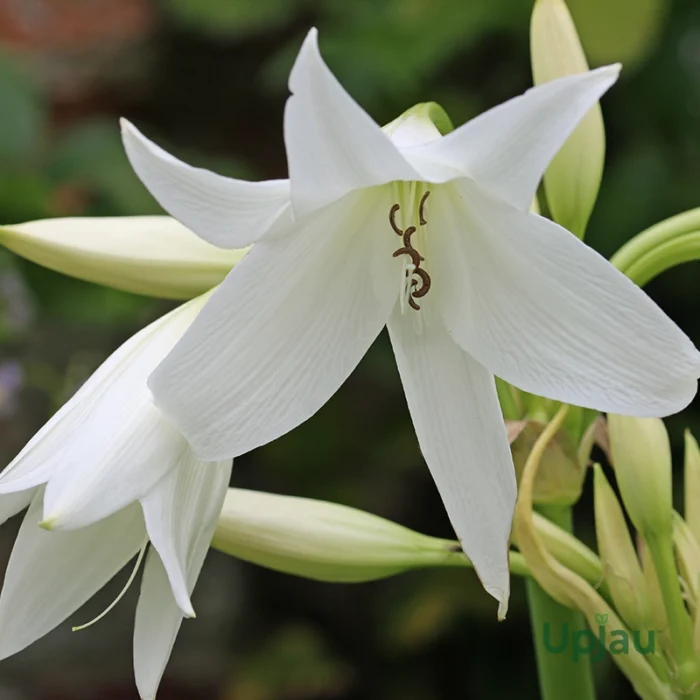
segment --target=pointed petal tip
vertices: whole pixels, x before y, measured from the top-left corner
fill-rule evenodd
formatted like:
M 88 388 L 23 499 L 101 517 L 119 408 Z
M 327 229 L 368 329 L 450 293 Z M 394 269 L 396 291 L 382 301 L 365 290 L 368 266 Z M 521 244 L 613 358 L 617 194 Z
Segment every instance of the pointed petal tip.
M 505 620 L 509 605 L 509 589 L 505 590 L 494 586 L 484 585 L 484 590 L 498 601 L 497 619 L 500 623 Z
M 498 622 L 505 621 L 508 608 L 508 602 L 507 597 L 506 599 L 499 601 L 497 616 Z
M 197 616 L 189 597 L 185 592 L 180 594 L 176 593 L 175 597 L 177 604 L 181 611 L 184 617 L 188 619 L 196 619 Z
M 129 120 L 124 117 L 119 117 L 119 123 L 121 135 L 123 140 L 131 138 L 134 139 L 138 138 L 141 135 L 139 131 Z
M 316 28 L 312 26 L 309 30 L 301 46 L 289 76 L 288 85 L 290 92 L 294 93 L 293 85 L 297 80 L 297 76 L 301 66 L 305 60 L 307 54 L 311 54 L 314 61 L 322 60 L 318 44 L 318 32 Z
M 38 523 L 38 527 L 44 530 L 49 532 L 55 529 L 58 518 L 57 516 L 45 518 Z
M 615 63 L 600 67 L 591 71 L 591 73 L 608 74 L 613 75 L 616 79 L 621 72 L 622 66 L 620 62 Z

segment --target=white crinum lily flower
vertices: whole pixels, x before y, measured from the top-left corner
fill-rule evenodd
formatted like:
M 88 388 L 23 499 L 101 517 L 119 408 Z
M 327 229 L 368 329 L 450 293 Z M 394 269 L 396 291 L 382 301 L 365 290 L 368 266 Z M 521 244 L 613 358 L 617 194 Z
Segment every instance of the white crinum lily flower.
M 277 438 L 313 415 L 343 383 L 385 325 L 388 329 L 420 445 L 459 538 L 487 590 L 497 598 L 504 615 L 509 588 L 507 553 L 516 489 L 511 458 L 494 385 L 494 374 L 531 393 L 599 410 L 644 415 L 669 414 L 686 406 L 695 394 L 700 355 L 688 338 L 643 292 L 595 252 L 561 227 L 528 211 L 544 169 L 582 117 L 618 77 L 618 65 L 552 81 L 496 107 L 443 137 L 422 109 L 412 110 L 382 130 L 344 90 L 321 59 L 314 30 L 310 31 L 291 73 L 284 125 L 290 180 L 250 183 L 227 178 L 183 164 L 146 139 L 129 122 L 123 122 L 123 138 L 131 163 L 150 191 L 169 213 L 210 243 L 229 248 L 255 243 L 250 253 L 222 284 L 182 340 L 149 380 L 157 404 L 171 416 L 203 460 L 233 457 Z
M 204 561 L 226 493 L 232 465 L 230 458 L 213 464 L 200 462 L 172 423 L 153 403 L 145 380 L 183 334 L 207 298 L 200 297 L 181 306 L 140 331 L 116 350 L 32 439 L 0 476 L 0 523 L 29 506 L 13 550 L 0 595 L 0 659 L 15 654 L 61 623 L 105 584 L 150 541 L 136 615 L 134 639 L 135 678 L 142 698 L 154 698 L 182 619 L 195 616 L 189 598 Z

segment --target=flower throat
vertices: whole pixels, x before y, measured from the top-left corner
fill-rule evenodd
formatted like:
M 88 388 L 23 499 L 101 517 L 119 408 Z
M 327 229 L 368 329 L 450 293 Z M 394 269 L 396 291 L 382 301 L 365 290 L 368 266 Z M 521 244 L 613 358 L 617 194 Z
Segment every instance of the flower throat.
M 404 297 L 413 310 L 421 310 L 415 299 L 423 297 L 429 292 L 431 285 L 431 279 L 429 274 L 419 266 L 425 259 L 412 245 L 411 237 L 416 231 L 416 226 L 408 226 L 405 230 L 401 230 L 396 223 L 396 215 L 401 206 L 397 203 L 391 207 L 389 214 L 389 221 L 393 231 L 403 239 L 403 245 L 393 253 L 393 257 L 408 255 L 412 261 L 406 267 L 402 301 Z M 419 225 L 423 226 L 427 224 L 425 217 L 425 203 L 431 191 L 426 191 L 420 200 L 419 209 Z

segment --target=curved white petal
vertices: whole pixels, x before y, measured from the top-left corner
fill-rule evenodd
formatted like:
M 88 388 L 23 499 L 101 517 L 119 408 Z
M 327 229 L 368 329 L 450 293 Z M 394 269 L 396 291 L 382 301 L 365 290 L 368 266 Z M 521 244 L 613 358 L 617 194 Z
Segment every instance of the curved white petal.
M 156 693 L 175 642 L 176 637 L 184 617 L 173 596 L 167 574 L 162 562 L 157 553 L 151 549 L 149 553 L 143 576 L 140 595 L 137 607 L 134 632 L 134 664 L 136 684 L 142 700 L 155 700 Z M 188 591 L 192 593 L 208 551 L 212 533 L 208 531 L 197 540 L 193 541 L 187 559 L 187 577 Z
M 131 559 L 144 543 L 145 531 L 140 509 L 135 505 L 87 528 L 67 533 L 49 533 L 37 527 L 42 509 L 42 497 L 40 492 L 35 497 L 21 527 L 11 555 L 0 597 L 0 658 L 5 658 L 23 649 L 56 627 L 91 597 Z
M 61 407 L 31 439 L 0 475 L 0 494 L 9 493 L 33 487 L 48 481 L 56 466 L 61 463 L 62 453 L 85 434 L 85 427 L 95 403 L 107 394 L 111 386 L 117 382 L 130 366 L 130 360 L 152 337 L 164 323 L 169 323 L 168 319 L 187 314 L 198 303 L 194 301 L 184 305 L 141 330 L 120 346 L 86 381 L 69 401 Z M 163 356 L 172 345 L 163 350 Z
M 4 524 L 7 520 L 20 512 L 29 506 L 36 493 L 36 489 L 30 489 L 11 493 L 0 496 L 0 525 Z
M 222 251 L 199 238 L 173 218 L 165 216 L 136 216 L 132 217 L 94 217 L 46 219 L 0 228 L 0 243 L 13 252 L 44 267 L 88 281 L 134 293 L 173 299 L 187 299 L 207 291 L 221 282 L 229 271 L 245 254 L 244 250 Z
M 204 302 L 202 297 L 180 307 L 139 332 L 115 351 L 66 405 L 36 435 L 0 477 L 0 493 L 21 490 L 49 481 L 45 498 L 47 527 L 80 527 L 107 516 L 144 494 L 172 468 L 176 466 L 182 454 L 188 449 L 184 438 L 153 404 L 146 383 L 147 377 L 180 338 Z
M 508 549 L 516 492 L 515 474 L 503 419 L 500 409 L 492 374 L 457 346 L 433 312 L 434 306 L 427 296 L 422 303 L 422 310 L 427 324 L 420 334 L 416 332 L 412 309 L 403 316 L 397 309 L 391 316 L 388 327 L 408 404 L 421 448 L 456 532 L 485 589 L 499 601 L 499 617 L 505 617 L 509 593 Z
M 400 263 L 392 257 L 397 237 L 387 225 L 391 189 L 381 188 L 370 192 L 354 193 L 290 230 L 263 238 L 220 287 L 178 345 L 154 373 L 149 382 L 158 405 L 175 421 L 202 460 L 232 458 L 279 437 L 312 416 L 344 382 L 381 330 L 399 293 Z
M 121 119 L 123 143 L 132 166 L 138 176 L 153 196 L 166 211 L 203 239 L 221 248 L 242 248 L 258 240 L 287 207 L 289 199 L 289 180 L 273 180 L 261 182 L 249 182 L 221 176 L 207 170 L 190 166 L 172 156 L 144 136 L 127 120 Z
M 83 428 L 84 432 L 62 453 L 60 463 L 50 478 L 45 493 L 43 526 L 52 529 L 72 529 L 84 527 L 106 517 L 136 500 L 149 491 L 180 462 L 189 447 L 175 427 L 151 401 L 145 385 L 146 377 L 141 375 L 139 386 L 124 380 L 113 387 L 108 399 L 97 404 Z
M 284 132 L 291 186 L 292 203 L 296 214 L 304 214 L 326 205 L 357 189 L 383 184 L 396 180 L 421 180 L 419 173 L 407 163 L 391 140 L 343 88 L 322 60 L 317 43 L 317 31 L 313 28 L 306 37 L 290 75 L 289 88 L 292 94 L 286 105 L 284 119 Z
M 216 463 L 204 463 L 197 461 L 191 451 L 187 450 L 182 456 L 178 465 L 141 499 L 147 530 L 152 544 L 158 552 L 167 572 L 175 598 L 182 612 L 188 617 L 194 617 L 194 611 L 191 606 L 187 576 L 187 563 L 193 548 L 200 540 L 210 542 L 222 508 L 230 477 L 232 464 L 230 460 Z
M 448 329 L 462 347 L 495 374 L 527 392 L 602 411 L 643 416 L 664 416 L 683 409 L 695 396 L 700 368 L 700 354 L 689 339 L 642 290 L 576 237 L 547 219 L 520 211 L 485 193 L 476 184 L 464 181 L 437 189 L 432 203 L 432 221 L 442 245 L 435 245 L 437 277 L 445 278 L 435 287 Z
M 405 150 L 405 157 L 431 181 L 441 182 L 458 177 L 458 173 L 471 177 L 494 194 L 520 209 L 525 210 L 529 207 L 546 167 L 587 112 L 617 79 L 621 67 L 617 64 L 576 75 L 564 77 L 530 89 L 520 96 L 512 99 L 482 114 L 440 139 L 419 147 Z M 455 172 L 451 175 L 445 174 L 445 167 L 453 168 Z

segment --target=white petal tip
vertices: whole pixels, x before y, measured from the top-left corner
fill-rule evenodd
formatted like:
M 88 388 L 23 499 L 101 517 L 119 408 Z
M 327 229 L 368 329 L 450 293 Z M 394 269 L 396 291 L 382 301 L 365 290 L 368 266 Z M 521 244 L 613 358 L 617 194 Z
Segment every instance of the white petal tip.
M 134 126 L 130 121 L 123 117 L 120 117 L 119 122 L 122 135 L 126 135 L 127 133 L 131 134 L 136 130 Z
M 505 620 L 508 609 L 509 601 L 509 590 L 503 590 L 499 588 L 490 586 L 484 586 L 485 590 L 498 601 L 499 605 L 498 604 L 497 618 L 500 623 Z
M 58 518 L 56 517 L 43 518 L 44 519 L 38 523 L 38 527 L 42 529 L 47 531 L 51 531 L 55 529 Z
M 185 587 L 185 582 L 183 578 L 177 582 L 173 588 L 173 592 L 177 605 L 185 618 L 192 619 L 196 618 L 196 614 L 190 600 L 189 596 Z
M 299 72 L 299 66 L 305 62 L 305 57 L 310 53 L 314 55 L 314 60 L 322 60 L 318 46 L 318 30 L 313 26 L 308 32 L 303 42 L 289 77 L 288 85 L 291 92 L 294 93 L 293 85 L 297 82 L 297 76 Z
M 501 622 L 505 620 L 508 609 L 508 601 L 507 597 L 499 602 L 498 610 L 497 615 L 498 622 Z

